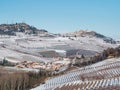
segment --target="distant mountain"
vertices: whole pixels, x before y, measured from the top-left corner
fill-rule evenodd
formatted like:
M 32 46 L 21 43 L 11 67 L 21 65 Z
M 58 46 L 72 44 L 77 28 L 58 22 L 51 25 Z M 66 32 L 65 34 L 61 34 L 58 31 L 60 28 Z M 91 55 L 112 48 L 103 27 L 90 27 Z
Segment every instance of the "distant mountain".
M 111 38 L 98 33 L 94 31 L 82 30 L 78 31 L 77 31 L 64 34 L 64 36 L 69 37 L 87 37 L 91 38 L 94 37 L 103 39 L 106 43 L 116 44 L 117 42 Z
M 29 24 L 23 23 L 17 23 L 15 24 L 1 24 L 0 27 L 0 34 L 11 35 L 15 35 L 17 31 L 18 32 L 22 32 L 26 34 L 43 34 L 48 33 L 48 31 L 43 29 L 37 29 L 36 27 L 28 25 Z
M 37 29 L 36 27 L 28 25 L 29 24 L 23 23 L 17 23 L 13 24 L 1 24 L 0 27 L 0 34 L 3 35 L 15 35 L 19 32 L 21 32 L 25 34 L 29 34 L 42 35 L 46 37 L 54 37 L 59 36 L 59 35 L 51 33 L 48 33 L 48 31 L 44 29 Z M 111 38 L 109 37 L 107 37 L 94 31 L 81 30 L 79 31 L 72 32 L 68 33 L 62 35 L 68 37 L 87 37 L 92 38 L 93 37 L 102 39 L 107 43 L 116 44 L 117 42 Z

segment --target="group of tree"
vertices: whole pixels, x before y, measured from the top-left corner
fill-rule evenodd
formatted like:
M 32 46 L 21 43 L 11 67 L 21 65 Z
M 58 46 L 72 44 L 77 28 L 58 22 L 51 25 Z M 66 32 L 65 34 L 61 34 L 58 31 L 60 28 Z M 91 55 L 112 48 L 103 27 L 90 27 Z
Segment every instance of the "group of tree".
M 10 62 L 5 58 L 1 61 L 0 60 L 0 65 L 5 66 L 15 66 L 15 64 Z
M 49 71 L 41 70 L 38 72 L 15 72 L 9 73 L 11 72 L 6 73 L 2 73 L 2 70 L 0 73 L 0 90 L 30 90 L 32 88 L 37 86 L 41 83 L 43 84 L 45 82 L 46 78 L 51 77 L 49 76 L 53 76 L 52 75 Z
M 120 57 L 120 45 L 119 47 L 113 48 L 108 48 L 101 53 L 99 53 L 93 56 L 88 58 L 84 58 L 84 60 L 82 57 L 82 63 L 80 58 L 79 61 L 80 62 L 75 63 L 75 65 L 80 67 L 83 66 L 89 65 L 103 60 L 110 58 L 115 58 Z M 86 59 L 87 59 L 87 60 L 86 61 Z

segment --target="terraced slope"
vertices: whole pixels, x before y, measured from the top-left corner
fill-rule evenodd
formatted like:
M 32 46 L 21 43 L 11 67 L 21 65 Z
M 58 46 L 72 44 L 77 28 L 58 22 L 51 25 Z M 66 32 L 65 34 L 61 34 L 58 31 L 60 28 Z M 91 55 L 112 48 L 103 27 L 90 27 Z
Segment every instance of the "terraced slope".
M 69 90 L 67 89 L 71 90 L 75 90 L 73 89 L 78 90 L 102 90 L 99 88 L 103 88 L 105 90 L 107 88 L 117 88 L 120 84 L 120 58 L 115 58 L 113 59 L 108 59 L 98 63 L 85 67 L 74 70 L 67 73 L 61 76 L 60 76 L 53 78 L 50 79 L 45 82 L 45 84 L 41 85 L 38 87 L 34 89 L 31 90 Z

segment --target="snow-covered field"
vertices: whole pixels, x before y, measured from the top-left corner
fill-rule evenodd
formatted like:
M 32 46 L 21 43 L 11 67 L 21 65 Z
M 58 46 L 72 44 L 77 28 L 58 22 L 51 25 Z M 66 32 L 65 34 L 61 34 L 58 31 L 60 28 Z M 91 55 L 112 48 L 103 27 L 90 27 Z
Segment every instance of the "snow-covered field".
M 12 61 L 12 60 L 17 62 L 22 61 L 28 60 L 33 61 L 40 61 L 41 57 L 40 59 L 41 56 L 39 52 L 48 51 L 54 51 L 58 53 L 64 53 L 67 51 L 65 50 L 75 49 L 79 49 L 95 51 L 100 52 L 109 47 L 114 47 L 118 46 L 117 44 L 113 44 L 107 43 L 102 39 L 94 37 L 90 37 L 92 38 L 85 36 L 87 37 L 80 37 L 74 38 L 76 37 L 72 37 L 71 36 L 72 40 L 68 37 L 46 37 L 32 36 L 28 36 L 20 37 L 16 36 L 12 36 L 10 37 L 0 37 L 0 60 L 3 60 L 1 59 L 6 58 Z M 44 62 L 43 58 L 42 59 Z

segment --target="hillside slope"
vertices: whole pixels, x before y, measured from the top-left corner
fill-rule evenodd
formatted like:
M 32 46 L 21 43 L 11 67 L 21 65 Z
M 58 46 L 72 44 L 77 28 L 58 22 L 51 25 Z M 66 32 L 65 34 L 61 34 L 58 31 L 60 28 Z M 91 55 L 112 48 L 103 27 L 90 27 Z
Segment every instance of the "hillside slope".
M 0 34 L 3 35 L 1 34 L 10 35 L 15 35 L 17 31 L 18 32 L 21 32 L 27 34 L 43 34 L 49 32 L 43 29 L 38 29 L 35 27 L 29 25 L 25 23 L 17 23 L 15 24 L 1 24 L 0 27 Z
M 30 90 L 69 90 L 67 89 L 72 90 L 101 90 L 101 87 L 104 90 L 109 90 L 109 87 L 111 87 L 111 89 L 110 90 L 113 90 L 114 88 L 118 88 L 118 87 L 120 84 L 120 58 L 111 58 L 113 59 L 108 59 L 101 62 L 81 68 L 74 70 L 71 71 L 63 75 L 48 79 L 45 83 L 45 84 L 39 86 L 33 89 Z M 114 89 L 117 90 L 119 89 Z
M 92 38 L 93 37 L 102 39 L 107 43 L 116 44 L 116 41 L 111 38 L 98 33 L 94 31 L 82 30 L 78 31 L 77 31 L 64 34 L 64 36 L 71 37 L 87 37 Z

